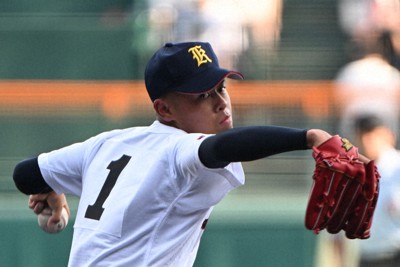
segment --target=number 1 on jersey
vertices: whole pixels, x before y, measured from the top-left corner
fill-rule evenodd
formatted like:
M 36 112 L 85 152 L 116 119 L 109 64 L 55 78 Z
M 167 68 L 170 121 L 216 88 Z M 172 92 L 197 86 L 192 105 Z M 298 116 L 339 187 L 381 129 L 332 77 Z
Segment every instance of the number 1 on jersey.
M 131 158 L 131 156 L 123 155 L 120 159 L 111 162 L 107 167 L 110 171 L 102 188 L 97 198 L 95 203 L 93 205 L 89 205 L 87 209 L 85 214 L 85 218 L 97 220 L 101 220 L 100 219 L 104 210 L 103 205 L 106 200 L 110 194 L 112 190 L 115 185 L 118 178 L 122 171 L 126 166 Z

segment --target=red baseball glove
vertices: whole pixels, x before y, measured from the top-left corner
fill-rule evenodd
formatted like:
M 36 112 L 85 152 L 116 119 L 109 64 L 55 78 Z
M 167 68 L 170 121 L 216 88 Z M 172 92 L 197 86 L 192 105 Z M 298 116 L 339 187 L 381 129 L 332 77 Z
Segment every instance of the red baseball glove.
M 326 229 L 330 233 L 337 233 L 341 230 L 345 231 L 347 237 L 351 239 L 357 238 L 364 239 L 369 238 L 372 220 L 378 197 L 380 176 L 373 160 L 366 164 L 360 161 L 357 147 L 353 146 L 349 141 L 336 135 L 317 147 L 313 147 L 313 157 L 316 163 L 311 191 L 305 217 L 305 225 L 307 229 L 313 230 L 317 235 L 320 230 Z

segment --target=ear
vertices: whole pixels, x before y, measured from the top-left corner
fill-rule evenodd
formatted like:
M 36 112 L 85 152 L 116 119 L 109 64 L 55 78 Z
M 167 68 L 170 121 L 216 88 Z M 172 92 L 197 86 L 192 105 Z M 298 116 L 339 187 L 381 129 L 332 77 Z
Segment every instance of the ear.
M 173 114 L 171 111 L 171 105 L 165 99 L 159 98 L 160 99 L 156 99 L 153 104 L 153 107 L 157 114 L 159 118 L 166 122 L 170 122 L 173 121 Z

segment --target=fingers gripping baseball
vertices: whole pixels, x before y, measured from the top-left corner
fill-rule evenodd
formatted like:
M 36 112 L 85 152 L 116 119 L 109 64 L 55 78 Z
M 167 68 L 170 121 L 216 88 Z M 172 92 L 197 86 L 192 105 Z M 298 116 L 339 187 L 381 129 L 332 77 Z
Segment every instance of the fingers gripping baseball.
M 45 231 L 51 233 L 55 233 L 60 231 L 64 229 L 68 222 L 70 211 L 64 194 L 59 195 L 54 192 L 51 192 L 47 194 L 43 194 L 31 195 L 29 198 L 29 206 L 38 216 L 38 223 L 41 228 Z

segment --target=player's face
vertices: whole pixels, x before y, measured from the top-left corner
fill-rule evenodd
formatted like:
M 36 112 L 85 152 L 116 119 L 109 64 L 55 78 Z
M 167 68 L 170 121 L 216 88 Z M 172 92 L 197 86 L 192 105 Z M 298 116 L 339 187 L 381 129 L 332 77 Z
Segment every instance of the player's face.
M 189 133 L 204 133 L 211 134 L 224 131 L 233 127 L 232 112 L 230 97 L 226 88 L 226 81 L 224 80 L 214 88 L 205 93 L 199 94 L 186 94 L 173 92 L 170 96 L 172 99 L 173 104 L 170 108 L 174 115 L 174 126 Z

